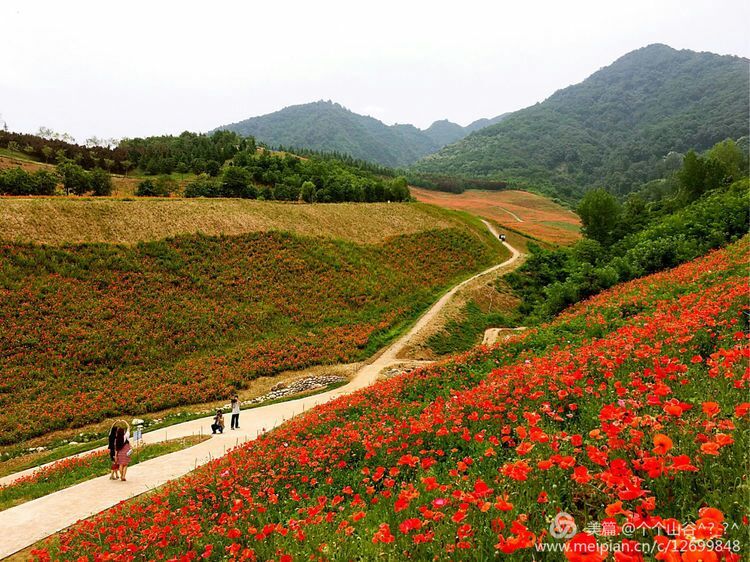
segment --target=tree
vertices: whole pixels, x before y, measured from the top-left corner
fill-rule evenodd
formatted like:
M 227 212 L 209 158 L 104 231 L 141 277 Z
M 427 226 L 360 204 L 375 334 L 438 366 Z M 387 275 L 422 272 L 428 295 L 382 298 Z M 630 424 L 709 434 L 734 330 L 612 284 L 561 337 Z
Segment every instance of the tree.
M 713 146 L 707 153 L 707 157 L 720 163 L 728 176 L 733 179 L 737 179 L 747 174 L 748 168 L 747 156 L 734 140 L 728 139 Z
M 313 203 L 316 199 L 316 187 L 314 183 L 310 181 L 305 181 L 302 185 L 300 191 L 300 199 L 305 202 L 309 203 Z
M 684 156 L 682 169 L 678 173 L 678 177 L 683 194 L 687 201 L 691 202 L 697 199 L 703 192 L 705 188 L 706 171 L 704 162 L 702 158 L 698 156 L 694 150 L 691 150 Z
M 221 188 L 216 180 L 210 177 L 206 174 L 201 174 L 193 181 L 186 186 L 184 192 L 185 198 L 202 197 L 221 197 Z
M 205 170 L 210 176 L 214 177 L 218 176 L 221 166 L 219 162 L 215 160 L 208 160 L 205 166 Z
M 389 188 L 390 190 L 390 197 L 395 201 L 410 201 L 410 193 L 408 188 L 408 184 L 406 178 L 402 177 L 398 177 L 391 181 Z
M 56 170 L 62 181 L 66 194 L 70 194 L 81 195 L 89 191 L 89 174 L 79 165 L 67 160 L 57 165 Z
M 621 209 L 617 199 L 605 189 L 600 188 L 588 191 L 579 204 L 577 211 L 582 220 L 584 236 L 600 242 L 605 248 L 613 242 L 614 234 L 617 228 L 620 217 Z
M 89 177 L 89 188 L 95 196 L 107 196 L 111 195 L 113 186 L 112 185 L 112 180 L 110 174 L 101 168 L 95 168 L 94 170 L 88 173 Z
M 49 163 L 54 153 L 54 151 L 50 146 L 46 145 L 41 148 L 44 159 L 46 163 Z
M 257 194 L 255 187 L 251 185 L 251 180 L 249 172 L 243 168 L 235 166 L 230 166 L 223 171 L 221 182 L 223 195 L 226 197 L 255 198 Z
M 35 185 L 35 195 L 53 195 L 57 185 L 58 179 L 56 175 L 46 170 L 38 170 L 33 175 L 33 181 Z
M 169 176 L 161 176 L 155 180 L 149 179 L 145 179 L 138 184 L 135 194 L 136 196 L 145 197 L 169 197 L 172 192 L 176 191 L 177 187 L 177 182 Z

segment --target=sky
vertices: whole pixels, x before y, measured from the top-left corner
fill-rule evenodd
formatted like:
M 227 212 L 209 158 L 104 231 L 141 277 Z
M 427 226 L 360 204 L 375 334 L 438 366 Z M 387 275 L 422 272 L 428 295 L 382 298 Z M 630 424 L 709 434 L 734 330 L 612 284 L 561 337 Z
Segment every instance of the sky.
M 423 129 L 435 120 L 447 118 L 462 125 L 540 102 L 560 88 L 579 82 L 629 51 L 657 42 L 679 48 L 750 57 L 750 4 L 747 0 L 579 1 L 425 1 L 417 0 L 262 2 L 131 0 L 127 2 L 2 0 L 0 9 L 0 117 L 12 131 L 35 132 L 42 126 L 73 135 L 80 143 L 90 137 L 117 138 L 202 131 L 295 104 L 331 99 L 358 113 L 369 114 L 389 124 L 410 122 Z

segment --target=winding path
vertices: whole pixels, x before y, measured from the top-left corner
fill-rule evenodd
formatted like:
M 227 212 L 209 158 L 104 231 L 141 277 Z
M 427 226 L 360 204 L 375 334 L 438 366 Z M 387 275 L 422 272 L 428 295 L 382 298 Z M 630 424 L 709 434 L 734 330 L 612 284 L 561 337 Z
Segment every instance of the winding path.
M 374 383 L 383 370 L 405 361 L 397 356 L 410 342 L 464 286 L 480 277 L 494 273 L 498 269 L 512 265 L 521 257 L 521 253 L 503 240 L 503 245 L 512 253 L 510 258 L 456 285 L 446 293 L 419 318 L 412 328 L 362 366 L 349 383 L 336 389 L 315 395 L 243 411 L 240 419 L 241 429 L 233 431 L 229 429 L 195 446 L 138 464 L 129 473 L 130 478 L 125 482 L 109 480 L 108 476 L 99 477 L 0 512 L 0 559 L 7 557 L 79 521 L 182 476 L 244 442 L 254 439 L 260 434 L 315 406 L 354 392 Z M 205 417 L 143 434 L 144 443 L 152 443 L 185 436 L 209 433 L 212 417 Z M 0 479 L 0 484 L 6 484 L 36 468 Z M 483 220 L 490 232 L 498 239 L 498 232 L 492 224 Z

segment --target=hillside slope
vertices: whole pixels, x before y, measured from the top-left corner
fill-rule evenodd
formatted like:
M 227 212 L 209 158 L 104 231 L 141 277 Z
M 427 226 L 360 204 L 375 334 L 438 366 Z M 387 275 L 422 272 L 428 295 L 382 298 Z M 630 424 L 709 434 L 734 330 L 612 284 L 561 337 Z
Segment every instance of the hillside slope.
M 274 232 L 256 232 L 230 237 L 187 235 L 129 246 L 99 243 L 56 247 L 4 242 L 0 247 L 0 319 L 1 425 L 0 445 L 58 429 L 76 427 L 117 415 L 136 415 L 169 407 L 225 398 L 254 378 L 318 364 L 347 363 L 370 355 L 437 298 L 437 294 L 456 281 L 493 263 L 499 246 L 483 228 L 455 222 L 450 227 L 396 236 L 371 244 Z
M 509 181 L 516 186 L 536 186 L 567 199 L 575 198 L 585 188 L 603 186 L 622 195 L 640 183 L 661 176 L 660 161 L 671 151 L 703 150 L 726 138 L 740 138 L 749 134 L 750 107 L 747 92 L 749 73 L 747 59 L 686 50 L 678 51 L 667 46 L 656 44 L 631 52 L 577 84 L 558 91 L 543 102 L 514 113 L 497 124 L 485 128 L 417 163 L 413 170 L 426 173 L 483 176 Z
M 392 236 L 416 233 L 435 228 L 449 228 L 458 224 L 449 214 L 422 204 L 386 203 L 361 204 L 348 203 L 307 205 L 239 199 L 142 199 L 60 198 L 0 198 L 0 240 L 56 245 L 95 242 L 128 244 L 188 234 L 233 235 L 272 230 L 287 231 L 307 236 L 320 236 L 362 243 L 379 243 Z
M 506 553 L 530 558 L 602 561 L 614 547 L 628 556 L 617 559 L 641 560 L 640 552 L 672 552 L 671 560 L 720 560 L 737 560 L 747 548 L 744 455 L 748 445 L 747 346 L 744 315 L 748 246 L 746 240 L 670 271 L 623 284 L 569 310 L 554 321 L 493 349 L 479 348 L 442 365 L 385 380 L 365 390 L 318 407 L 151 495 L 101 514 L 66 531 L 39 559 L 122 553 L 141 559 L 233 556 L 245 559 L 306 559 L 324 554 L 326 559 L 489 560 Z
M 580 240 L 580 219 L 571 211 L 540 195 L 524 191 L 510 190 L 497 191 L 475 190 L 468 190 L 458 194 L 412 187 L 410 192 L 419 201 L 449 209 L 462 210 L 492 220 L 509 229 L 523 233 L 537 239 L 554 244 L 568 245 Z
M 269 145 L 308 149 L 323 152 L 333 152 L 350 155 L 355 158 L 393 167 L 402 167 L 413 163 L 421 157 L 436 151 L 441 147 L 462 138 L 468 134 L 503 117 L 479 120 L 464 128 L 447 120 L 436 121 L 427 130 L 420 130 L 412 125 L 400 124 L 389 126 L 374 118 L 357 114 L 336 103 L 328 101 L 320 101 L 311 103 L 290 106 L 273 113 L 248 119 L 217 128 L 232 131 L 242 135 L 250 135 Z

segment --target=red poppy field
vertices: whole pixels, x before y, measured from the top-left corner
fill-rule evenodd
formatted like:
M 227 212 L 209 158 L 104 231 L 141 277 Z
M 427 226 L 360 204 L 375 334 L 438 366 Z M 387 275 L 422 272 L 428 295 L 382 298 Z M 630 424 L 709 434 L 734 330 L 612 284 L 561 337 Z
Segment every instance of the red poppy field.
M 10 243 L 0 243 L 0 427 L 0 444 L 12 443 L 57 429 L 81 426 L 123 414 L 135 415 L 181 405 L 223 399 L 255 377 L 318 364 L 348 362 L 364 358 L 393 336 L 393 330 L 426 308 L 444 288 L 498 260 L 496 245 L 487 232 L 459 227 L 392 237 L 377 245 L 267 232 L 231 237 L 185 236 L 131 246 L 90 244 L 55 247 Z
M 690 561 L 741 560 L 748 546 L 747 459 L 749 425 L 748 378 L 747 239 L 678 268 L 618 286 L 570 309 L 554 321 L 490 349 L 479 348 L 442 364 L 388 380 L 315 409 L 141 500 L 121 505 L 77 525 L 34 554 L 37 559 L 118 560 L 431 560 L 436 559 L 489 560 L 507 555 L 520 560 L 629 561 L 649 560 Z

